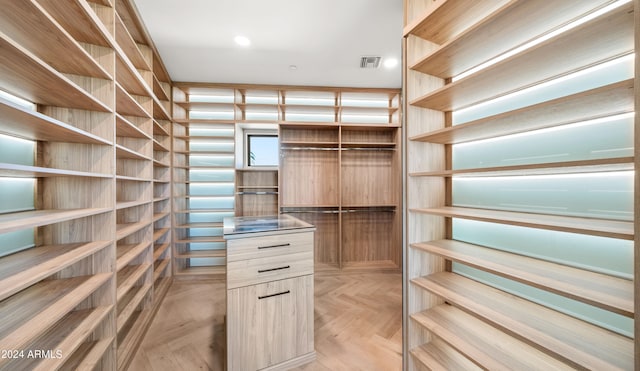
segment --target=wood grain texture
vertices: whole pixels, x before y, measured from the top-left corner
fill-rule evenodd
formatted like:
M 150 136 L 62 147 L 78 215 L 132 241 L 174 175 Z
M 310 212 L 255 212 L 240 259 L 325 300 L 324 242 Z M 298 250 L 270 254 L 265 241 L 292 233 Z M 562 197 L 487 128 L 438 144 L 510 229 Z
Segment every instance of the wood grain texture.
M 620 82 L 607 85 L 503 113 L 449 127 L 422 133 L 411 136 L 409 140 L 446 144 L 464 143 L 469 141 L 485 139 L 504 135 L 513 134 L 562 125 L 625 113 L 634 112 L 634 80 L 626 80 Z
M 597 326 L 520 298 L 511 294 L 495 289 L 478 282 L 453 273 L 442 272 L 412 280 L 413 283 L 442 297 L 449 303 L 480 318 L 495 327 L 522 340 L 567 363 L 567 367 L 576 368 L 621 370 L 630 369 L 633 362 L 633 340 Z M 526 357 L 513 351 L 513 357 L 526 361 Z M 475 330 L 467 328 L 463 331 L 468 334 Z M 476 357 L 476 362 L 483 364 Z M 457 334 L 462 337 L 467 335 Z
M 483 370 L 477 365 L 443 341 L 437 338 L 432 340 L 428 343 L 415 348 L 410 351 L 411 356 L 426 370 L 440 371 L 459 370 Z
M 84 50 L 78 42 L 67 32 L 36 2 L 29 1 L 17 2 L 5 1 L 0 14 L 0 22 L 3 26 L 3 32 L 21 45 L 32 52 L 60 72 L 106 79 L 110 79 L 111 75 L 94 60 L 88 52 Z M 36 33 L 39 37 L 33 37 Z M 64 53 L 59 52 L 64 49 Z
M 287 360 L 313 352 L 313 275 L 276 281 L 229 290 L 227 294 L 227 333 L 231 335 L 227 339 L 227 370 L 249 370 L 260 369 L 280 363 Z M 270 297 L 283 292 L 287 294 Z
M 22 46 L 9 38 L 4 33 L 0 33 L 0 62 L 3 87 L 9 92 L 33 102 L 50 105 L 107 112 L 112 111 L 109 107 L 80 87 L 68 77 L 59 72 L 34 55 Z
M 483 18 L 476 17 L 476 21 L 472 26 L 465 29 L 453 39 L 449 40 L 437 50 L 410 67 L 421 72 L 443 78 L 450 78 L 528 42 L 544 35 L 567 24 L 583 15 L 613 1 L 607 0 L 602 0 L 598 2 L 589 2 L 577 0 L 548 2 L 543 0 L 503 2 L 504 6 L 497 8 L 490 14 Z M 459 14 L 453 21 L 461 21 Z M 465 16 L 469 15 L 465 8 Z
M 456 81 L 436 91 L 411 101 L 410 104 L 443 111 L 452 111 L 495 98 L 547 81 L 558 78 L 588 67 L 629 54 L 633 52 L 633 18 L 632 5 L 628 4 L 560 35 L 512 57 L 499 62 L 477 73 Z M 525 75 L 520 71 L 529 71 Z
M 607 237 L 617 238 L 629 240 L 633 239 L 633 233 L 634 223 L 632 222 L 603 219 L 573 217 L 543 214 L 523 213 L 518 212 L 456 207 L 441 207 L 443 208 L 414 209 L 415 212 L 419 212 L 447 217 L 451 217 L 528 227 L 584 234 Z
M 404 36 L 413 35 L 438 44 L 443 44 L 454 38 L 481 19 L 509 1 L 505 0 L 495 1 L 482 1 L 466 0 L 462 1 L 434 0 L 430 4 L 423 1 L 412 1 L 408 7 L 410 11 L 408 19 L 405 19 Z
M 303 232 L 301 233 L 289 233 L 285 235 L 276 235 L 248 238 L 231 239 L 227 241 L 227 263 L 241 260 L 266 258 L 270 257 L 301 253 L 313 252 L 314 232 Z
M 480 269 L 530 285 L 551 292 L 629 317 L 633 317 L 633 281 L 558 264 L 494 249 L 453 240 L 440 240 L 427 242 L 411 244 L 411 247 Z
M 523 370 L 527 369 L 564 370 L 573 370 L 574 368 L 548 355 L 541 351 L 502 332 L 467 313 L 450 305 L 443 304 L 422 312 L 414 314 L 410 318 L 417 323 L 435 334 L 468 358 L 472 359 L 484 369 L 497 370 Z
M 316 361 L 295 369 L 302 371 L 351 370 L 382 371 L 401 371 L 401 276 L 397 273 L 362 273 L 356 274 L 337 272 L 329 274 L 315 275 L 315 347 L 317 355 Z M 174 281 L 129 369 L 139 371 L 158 371 L 182 369 L 207 369 L 217 371 L 224 371 L 224 354 L 225 332 L 224 324 L 225 306 L 224 283 L 209 281 Z

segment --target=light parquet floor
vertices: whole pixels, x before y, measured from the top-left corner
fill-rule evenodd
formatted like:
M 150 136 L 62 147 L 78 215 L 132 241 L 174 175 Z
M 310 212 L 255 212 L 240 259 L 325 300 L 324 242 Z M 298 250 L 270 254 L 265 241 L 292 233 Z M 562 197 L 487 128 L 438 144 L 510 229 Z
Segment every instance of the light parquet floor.
M 300 371 L 314 371 L 337 370 L 390 371 L 401 370 L 402 361 L 401 328 L 401 273 L 322 273 L 315 276 L 315 347 L 318 360 L 296 369 Z M 208 281 L 175 281 L 169 290 L 129 369 L 133 371 L 224 370 L 224 343 L 225 288 L 223 283 Z

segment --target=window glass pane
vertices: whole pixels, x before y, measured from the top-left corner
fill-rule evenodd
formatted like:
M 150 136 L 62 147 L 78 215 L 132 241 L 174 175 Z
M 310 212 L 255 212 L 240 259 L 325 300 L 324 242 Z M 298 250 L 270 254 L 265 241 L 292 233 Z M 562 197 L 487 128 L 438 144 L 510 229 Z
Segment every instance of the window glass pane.
M 278 166 L 279 160 L 278 137 L 274 135 L 247 135 L 248 149 L 248 166 L 271 166 L 275 167 Z

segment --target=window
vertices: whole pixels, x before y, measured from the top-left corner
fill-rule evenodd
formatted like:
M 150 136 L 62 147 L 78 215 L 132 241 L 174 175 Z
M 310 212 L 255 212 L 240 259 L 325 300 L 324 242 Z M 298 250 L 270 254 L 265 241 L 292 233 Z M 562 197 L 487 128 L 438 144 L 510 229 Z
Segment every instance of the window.
M 248 167 L 277 167 L 279 162 L 278 159 L 278 135 L 273 133 L 245 132 L 246 154 L 246 163 Z

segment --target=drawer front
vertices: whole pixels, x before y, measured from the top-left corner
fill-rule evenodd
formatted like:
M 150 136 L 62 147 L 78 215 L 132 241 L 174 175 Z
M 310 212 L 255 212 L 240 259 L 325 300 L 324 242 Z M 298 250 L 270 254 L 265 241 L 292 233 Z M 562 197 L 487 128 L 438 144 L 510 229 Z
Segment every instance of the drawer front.
M 313 275 L 300 277 L 270 282 L 258 285 L 228 290 L 227 301 L 227 363 L 229 371 L 242 370 L 242 371 L 262 369 L 314 351 Z
M 227 289 L 242 287 L 275 280 L 279 280 L 313 273 L 314 268 L 313 259 L 313 251 L 306 251 L 283 255 L 279 255 L 245 260 L 233 261 L 227 263 Z
M 301 233 L 291 233 L 278 235 L 233 239 L 227 240 L 227 262 L 275 256 L 278 255 L 287 255 L 302 252 L 313 251 L 313 247 L 314 241 L 313 236 L 313 232 L 303 232 Z

